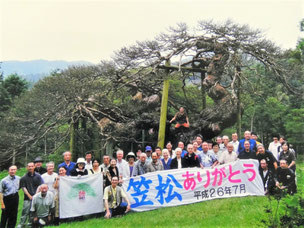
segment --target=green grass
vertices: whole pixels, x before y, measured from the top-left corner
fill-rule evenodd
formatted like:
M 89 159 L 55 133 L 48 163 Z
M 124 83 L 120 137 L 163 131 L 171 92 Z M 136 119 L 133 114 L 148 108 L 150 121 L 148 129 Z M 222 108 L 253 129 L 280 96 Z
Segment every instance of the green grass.
M 143 212 L 129 212 L 126 216 L 119 218 L 114 218 L 107 220 L 103 218 L 89 219 L 84 221 L 61 224 L 60 227 L 82 228 L 85 227 L 116 227 L 120 226 L 127 227 L 205 227 L 266 227 L 261 221 L 262 219 L 267 220 L 268 216 L 265 212 L 265 206 L 268 205 L 268 198 L 263 196 L 258 197 L 251 196 L 247 197 L 222 199 L 212 200 L 193 204 L 167 208 L 163 208 L 151 211 Z M 298 189 L 303 189 L 304 181 L 304 164 L 302 158 L 297 164 Z M 18 220 L 19 220 L 21 214 L 23 198 L 23 193 L 20 192 L 20 198 Z M 18 175 L 22 176 L 25 170 L 18 171 Z M 7 173 L 0 173 L 0 178 L 3 178 Z M 283 213 L 283 208 L 280 208 L 280 213 Z

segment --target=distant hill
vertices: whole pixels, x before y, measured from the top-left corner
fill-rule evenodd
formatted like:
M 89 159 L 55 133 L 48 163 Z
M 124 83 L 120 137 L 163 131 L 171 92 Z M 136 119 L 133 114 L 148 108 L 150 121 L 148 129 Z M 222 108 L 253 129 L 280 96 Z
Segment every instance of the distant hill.
M 90 65 L 94 64 L 86 61 L 64 61 L 60 60 L 56 61 L 40 60 L 32 60 L 30 61 L 3 61 L 0 66 L 1 66 L 1 72 L 3 72 L 4 77 L 8 76 L 8 75 L 16 73 L 21 76 L 27 80 L 31 82 L 36 82 L 40 79 L 48 75 L 53 71 L 57 69 L 61 69 L 62 70 L 68 68 L 68 66 L 75 65 Z

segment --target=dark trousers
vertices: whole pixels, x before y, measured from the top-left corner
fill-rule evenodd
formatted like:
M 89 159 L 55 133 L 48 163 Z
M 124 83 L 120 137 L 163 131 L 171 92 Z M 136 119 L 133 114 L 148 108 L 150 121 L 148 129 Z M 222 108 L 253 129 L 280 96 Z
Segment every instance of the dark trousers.
M 2 210 L 1 221 L 1 223 L 0 228 L 5 228 L 7 224 L 7 228 L 14 228 L 16 224 L 17 216 L 18 211 L 19 197 L 18 193 L 7 196 L 4 196 L 3 199 L 4 204 L 6 209 Z
M 123 215 L 125 212 L 127 208 L 127 203 L 123 202 L 121 204 L 115 208 L 111 209 L 110 208 L 111 216 L 113 217 L 119 215 Z

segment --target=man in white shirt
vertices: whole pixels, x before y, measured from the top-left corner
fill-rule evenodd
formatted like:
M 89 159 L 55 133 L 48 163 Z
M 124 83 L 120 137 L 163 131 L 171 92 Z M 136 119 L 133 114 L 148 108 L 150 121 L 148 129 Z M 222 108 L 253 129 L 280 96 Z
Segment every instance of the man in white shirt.
M 90 152 L 86 152 L 85 159 L 86 163 L 85 161 L 85 167 L 88 171 L 92 169 L 93 168 L 92 165 L 92 152 L 88 151 Z
M 239 154 L 238 150 L 239 144 L 238 137 L 237 133 L 233 133 L 232 136 L 232 141 L 229 143 L 232 143 L 234 148 L 234 152 L 236 152 L 237 156 Z
M 53 186 L 54 183 L 56 178 L 57 178 L 58 174 L 54 172 L 54 162 L 51 161 L 46 164 L 47 169 L 47 173 L 45 173 L 41 176 L 44 182 L 48 187 L 48 190 L 52 192 L 54 194 L 55 194 L 55 190 Z
M 278 140 L 279 137 L 275 135 L 273 137 L 273 142 L 270 143 L 269 146 L 268 150 L 273 154 L 277 161 L 278 161 L 279 154 L 278 149 L 281 145 L 279 141 Z
M 232 143 L 228 143 L 227 146 L 227 150 L 222 153 L 219 159 L 219 162 L 222 164 L 226 164 L 237 160 L 237 155 L 234 151 L 233 152 L 234 148 Z
M 116 167 L 117 167 L 119 172 L 119 176 L 124 178 L 127 177 L 128 162 L 123 159 L 124 153 L 122 150 L 118 150 L 116 154 L 117 158 L 117 162 Z

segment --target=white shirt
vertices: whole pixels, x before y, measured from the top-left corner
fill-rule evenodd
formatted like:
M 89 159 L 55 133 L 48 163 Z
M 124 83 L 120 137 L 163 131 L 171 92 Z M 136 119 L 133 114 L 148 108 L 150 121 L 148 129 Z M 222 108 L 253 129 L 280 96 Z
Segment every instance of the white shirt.
M 276 143 L 272 142 L 269 144 L 269 148 L 268 149 L 271 153 L 272 151 L 272 153 L 276 159 L 277 161 L 279 156 L 278 149 L 278 147 L 282 145 L 280 143 L 279 141 Z
M 120 177 L 121 175 L 123 178 L 128 177 L 129 177 L 128 174 L 129 173 L 128 170 L 129 166 L 128 168 L 128 162 L 123 159 L 119 162 L 117 158 L 117 162 L 116 166 L 118 169 Z
M 182 167 L 182 159 L 180 158 L 181 159 L 177 159 L 178 167 L 178 169 L 181 169 Z
M 230 154 L 228 151 L 224 151 L 219 158 L 219 162 L 223 164 L 226 164 L 237 160 L 237 156 L 236 152 L 232 151 Z
M 237 153 L 237 156 L 239 154 L 238 149 L 239 145 L 239 141 L 237 140 L 238 141 L 233 142 L 235 141 L 232 141 L 229 143 L 233 144 L 234 150 L 233 151 Z
M 88 173 L 91 168 L 92 170 L 92 162 L 91 160 L 88 164 L 87 160 L 85 164 L 85 169 L 89 170 L 88 171 Z
M 56 191 L 55 190 L 53 186 L 54 183 L 56 178 L 58 175 L 57 173 L 53 172 L 52 175 L 50 175 L 47 173 L 45 173 L 41 176 L 44 182 L 44 184 L 47 184 L 48 186 L 48 190 L 55 194 Z

